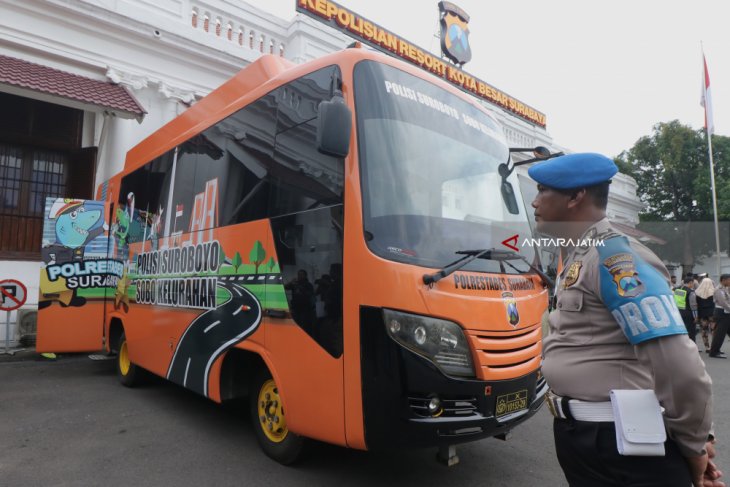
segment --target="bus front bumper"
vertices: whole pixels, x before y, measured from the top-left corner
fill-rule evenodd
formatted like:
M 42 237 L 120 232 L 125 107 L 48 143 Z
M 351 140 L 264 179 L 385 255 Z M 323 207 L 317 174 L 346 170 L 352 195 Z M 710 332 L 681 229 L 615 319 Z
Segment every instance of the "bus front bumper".
M 376 308 L 362 308 L 360 325 L 363 413 L 366 443 L 369 450 L 406 446 L 426 447 L 452 445 L 505 434 L 536 413 L 543 403 L 548 387 L 538 370 L 524 376 L 509 380 L 491 381 L 458 378 L 447 376 L 431 361 L 402 347 L 387 335 L 380 310 Z M 440 405 L 435 411 L 428 406 L 435 404 Z

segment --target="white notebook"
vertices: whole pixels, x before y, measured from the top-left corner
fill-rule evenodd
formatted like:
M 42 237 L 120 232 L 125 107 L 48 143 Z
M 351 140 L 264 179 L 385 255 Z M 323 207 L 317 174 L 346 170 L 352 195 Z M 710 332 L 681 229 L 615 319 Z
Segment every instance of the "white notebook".
M 627 456 L 665 456 L 664 443 L 666 439 L 666 432 L 662 416 L 662 410 L 653 390 L 611 390 L 610 395 L 615 421 L 617 445 L 619 454 Z

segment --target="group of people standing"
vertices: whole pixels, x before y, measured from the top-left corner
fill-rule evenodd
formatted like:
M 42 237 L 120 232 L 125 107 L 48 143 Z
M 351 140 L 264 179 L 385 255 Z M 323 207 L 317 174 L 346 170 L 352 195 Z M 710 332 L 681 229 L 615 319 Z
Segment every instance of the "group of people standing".
M 725 359 L 725 355 L 721 350 L 725 337 L 730 331 L 730 274 L 721 274 L 720 283 L 717 287 L 707 275 L 695 275 L 689 274 L 684 277 L 681 285 L 677 285 L 675 276 L 671 277 L 675 301 L 679 309 L 686 327 L 689 338 L 695 342 L 698 326 L 705 350 L 710 357 Z

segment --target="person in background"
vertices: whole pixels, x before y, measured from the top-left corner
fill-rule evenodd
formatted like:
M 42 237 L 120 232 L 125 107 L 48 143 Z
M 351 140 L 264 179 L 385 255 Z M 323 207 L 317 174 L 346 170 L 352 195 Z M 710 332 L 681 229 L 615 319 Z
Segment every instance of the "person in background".
M 314 287 L 308 279 L 308 275 L 305 269 L 299 269 L 297 273 L 297 277 L 284 285 L 285 289 L 291 291 L 290 308 L 293 320 L 309 333 L 313 333 L 316 319 L 315 300 Z
M 677 283 L 677 279 L 675 275 L 671 275 L 670 277 L 671 289 L 674 290 L 678 288 L 679 287 Z
M 715 287 L 713 282 L 709 277 L 705 277 L 701 281 L 699 285 L 695 290 L 698 309 L 698 317 L 702 339 L 704 344 L 705 352 L 709 353 L 711 348 L 710 339 L 714 326 L 714 312 L 715 308 L 714 297 Z
M 709 356 L 715 358 L 726 358 L 724 353 L 721 350 L 726 334 L 730 333 L 730 294 L 728 290 L 730 286 L 730 274 L 723 274 L 720 279 L 720 284 L 715 291 L 714 295 L 715 311 L 715 328 L 712 339 L 712 344 L 709 352 Z
M 696 339 L 696 331 L 698 312 L 698 308 L 696 296 L 694 289 L 694 280 L 691 276 L 683 278 L 683 286 L 673 289 L 674 298 L 681 315 L 689 337 L 694 343 Z

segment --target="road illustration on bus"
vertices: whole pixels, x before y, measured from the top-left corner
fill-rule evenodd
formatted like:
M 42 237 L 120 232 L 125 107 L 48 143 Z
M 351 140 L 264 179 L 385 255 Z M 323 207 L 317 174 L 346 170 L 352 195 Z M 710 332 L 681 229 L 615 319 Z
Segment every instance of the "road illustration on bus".
M 262 312 L 259 302 L 253 294 L 245 288 L 234 282 L 219 281 L 218 285 L 231 293 L 231 299 L 213 310 L 205 312 L 196 318 L 185 331 L 177 346 L 167 374 L 168 379 L 205 396 L 208 396 L 208 378 L 210 369 L 215 360 L 228 349 L 254 333 L 261 322 Z

